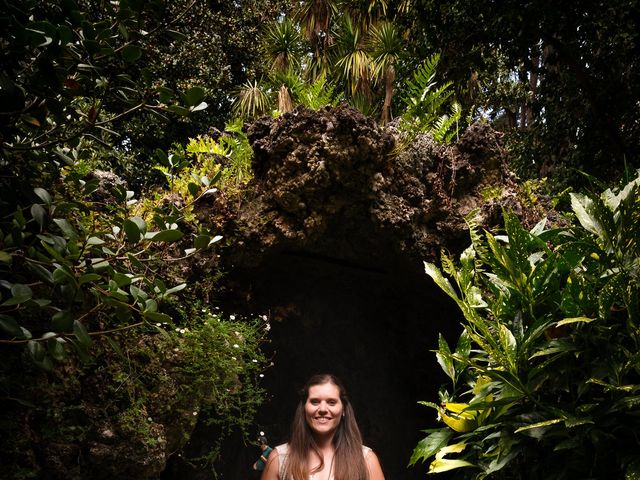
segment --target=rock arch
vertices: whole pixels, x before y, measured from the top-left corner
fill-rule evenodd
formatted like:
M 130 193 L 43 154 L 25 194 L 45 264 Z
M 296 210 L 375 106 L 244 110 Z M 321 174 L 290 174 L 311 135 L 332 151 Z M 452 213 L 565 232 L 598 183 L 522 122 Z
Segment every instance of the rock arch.
M 270 394 L 259 415 L 257 427 L 266 431 L 274 444 L 284 439 L 296 399 L 295 392 L 312 372 L 331 371 L 342 377 L 349 388 L 366 442 L 379 453 L 387 478 L 396 480 L 424 478 L 426 467 L 407 470 L 406 466 L 422 429 L 436 422 L 433 411 L 417 405 L 417 400 L 436 400 L 438 387 L 444 380 L 433 354 L 439 331 L 452 340 L 459 334 L 459 313 L 451 302 L 423 273 L 422 260 L 437 260 L 441 247 L 457 253 L 469 243 L 464 217 L 475 208 L 483 225 L 496 225 L 504 206 L 525 214 L 515 192 L 515 182 L 507 168 L 499 134 L 484 124 L 472 126 L 454 146 L 442 146 L 421 135 L 399 155 L 394 155 L 396 133 L 392 127 L 383 129 L 351 108 L 339 107 L 313 112 L 301 107 L 276 119 L 261 119 L 249 126 L 248 135 L 254 149 L 254 179 L 238 199 L 219 194 L 199 203 L 197 213 L 202 221 L 212 223 L 235 241 L 223 255 L 230 273 L 225 282 L 230 293 L 224 301 L 228 312 L 268 314 L 271 323 L 270 344 L 265 347 L 275 362 L 263 381 Z M 230 445 L 225 468 L 228 478 L 240 478 L 252 455 Z

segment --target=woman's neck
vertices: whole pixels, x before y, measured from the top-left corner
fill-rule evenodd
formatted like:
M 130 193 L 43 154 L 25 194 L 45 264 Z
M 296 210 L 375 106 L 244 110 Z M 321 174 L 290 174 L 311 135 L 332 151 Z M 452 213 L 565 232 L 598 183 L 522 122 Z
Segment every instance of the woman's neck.
M 314 436 L 315 443 L 321 451 L 334 451 L 333 439 L 334 435 L 328 435 L 326 436 Z

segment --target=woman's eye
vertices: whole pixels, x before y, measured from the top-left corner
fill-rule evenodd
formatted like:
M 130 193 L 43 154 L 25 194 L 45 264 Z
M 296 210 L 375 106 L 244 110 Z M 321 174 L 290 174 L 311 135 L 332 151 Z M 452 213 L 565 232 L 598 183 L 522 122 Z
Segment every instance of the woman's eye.
M 318 400 L 310 400 L 310 402 L 312 405 L 316 405 L 320 403 L 319 402 Z

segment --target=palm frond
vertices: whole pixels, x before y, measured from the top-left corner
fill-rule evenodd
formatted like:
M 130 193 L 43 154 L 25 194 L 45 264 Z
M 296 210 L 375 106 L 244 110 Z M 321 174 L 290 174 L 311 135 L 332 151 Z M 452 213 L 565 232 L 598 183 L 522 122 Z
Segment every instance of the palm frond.
M 340 77 L 347 83 L 352 96 L 359 92 L 368 94 L 370 78 L 371 78 L 371 58 L 368 53 L 359 28 L 353 22 L 349 15 L 344 15 L 342 19 L 341 26 L 336 44 L 337 50 L 337 59 L 335 63 Z
M 270 72 L 281 72 L 296 68 L 300 65 L 300 58 L 302 51 L 301 37 L 297 26 L 290 19 L 286 18 L 279 22 L 275 21 L 267 26 L 262 41 L 262 50 L 269 63 Z
M 395 65 L 399 58 L 403 50 L 403 42 L 398 30 L 393 23 L 385 21 L 373 26 L 369 34 L 369 48 L 371 49 L 372 65 L 372 75 L 374 79 L 379 80 L 384 76 L 384 72 L 391 66 Z
M 270 111 L 272 107 L 272 103 L 264 85 L 255 80 L 253 82 L 249 81 L 245 82 L 236 93 L 236 98 L 232 106 L 232 111 L 234 115 L 244 118 L 255 118 Z

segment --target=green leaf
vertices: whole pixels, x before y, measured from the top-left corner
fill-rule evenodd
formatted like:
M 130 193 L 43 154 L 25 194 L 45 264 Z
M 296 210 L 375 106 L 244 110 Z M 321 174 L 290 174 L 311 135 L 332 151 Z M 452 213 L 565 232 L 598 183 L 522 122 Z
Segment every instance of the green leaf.
M 158 312 L 148 311 L 150 312 L 145 312 L 143 313 L 145 318 L 150 321 L 166 323 L 172 322 L 172 317 L 168 315 Z
M 193 197 L 197 197 L 200 192 L 200 186 L 193 182 L 189 182 L 187 187 L 189 192 Z
M 181 41 L 185 40 L 187 37 L 186 35 L 178 31 L 174 30 L 169 30 L 169 29 L 164 32 L 166 33 L 174 40 Z
M 164 294 L 165 296 L 168 295 L 178 292 L 182 290 L 186 287 L 186 283 L 182 283 L 167 290 L 166 291 Z
M 532 429 L 544 427 L 552 425 L 563 422 L 565 420 L 561 418 L 557 418 L 557 419 L 548 420 L 539 422 L 516 429 L 514 433 L 518 433 Z
M 171 230 L 165 230 L 155 233 L 150 239 L 151 241 L 156 242 L 175 242 L 183 237 L 183 233 L 179 230 L 175 230 L 169 229 Z
M 127 357 L 125 356 L 117 342 L 107 335 L 103 336 L 107 341 L 111 347 L 121 359 L 127 361 Z
M 55 284 L 63 285 L 67 284 L 71 282 L 75 282 L 75 278 L 72 273 L 68 271 L 66 266 L 58 266 L 53 272 L 52 278 Z
M 13 317 L 4 314 L 0 314 L 0 329 L 5 332 L 8 336 L 13 337 L 22 338 L 23 336 L 21 328 Z
M 572 318 L 566 318 L 562 320 L 557 322 L 556 325 L 558 327 L 569 324 L 580 323 L 588 323 L 592 322 L 596 319 L 594 318 L 582 317 L 576 317 Z
M 409 462 L 410 466 L 414 465 L 419 461 L 424 461 L 433 455 L 447 444 L 453 433 L 450 429 L 441 429 L 436 431 L 435 431 L 418 443 L 413 452 Z
M 117 287 L 121 287 L 131 285 L 132 281 L 131 277 L 125 274 L 116 271 L 113 276 L 113 279 L 116 283 Z
M 91 338 L 87 331 L 87 330 L 83 323 L 78 320 L 74 320 L 73 325 L 73 331 L 81 347 L 87 348 L 91 343 Z
M 145 268 L 142 263 L 135 255 L 131 253 L 127 253 L 127 257 L 133 266 L 140 269 L 144 269 Z
M 148 298 L 148 294 L 138 287 L 134 285 L 130 285 L 129 289 L 132 296 L 136 301 L 139 300 L 145 300 Z
M 146 233 L 147 229 L 147 225 L 143 218 L 136 216 L 130 218 L 130 220 L 136 224 L 141 234 L 143 235 Z
M 132 243 L 136 243 L 141 239 L 141 234 L 140 230 L 138 226 L 135 222 L 130 219 L 126 219 L 123 223 L 122 227 L 126 235 L 128 241 Z
M 142 55 L 142 50 L 138 45 L 128 44 L 122 49 L 121 53 L 123 60 L 128 63 L 133 63 L 139 59 Z
M 189 106 L 193 106 L 197 105 L 201 102 L 205 95 L 205 91 L 202 87 L 194 86 L 186 91 L 183 96 L 183 101 Z
M 29 286 L 22 284 L 13 284 L 10 289 L 11 291 L 12 297 L 7 300 L 8 301 L 3 302 L 1 306 L 7 306 L 18 305 L 26 302 L 32 298 L 33 294 L 31 289 Z
M 90 246 L 97 245 L 102 245 L 106 242 L 98 237 L 92 236 L 88 238 L 86 243 Z
M 0 250 L 0 263 L 11 264 L 12 260 L 12 256 L 8 252 Z
M 158 87 L 159 99 L 160 103 L 167 104 L 174 95 L 174 91 L 166 87 Z M 157 148 L 156 152 L 156 154 L 158 150 Z
M 581 225 L 588 231 L 600 237 L 603 237 L 604 230 L 600 222 L 593 214 L 593 200 L 585 195 L 574 193 L 570 193 L 571 205 L 574 212 Z
M 67 238 L 74 241 L 78 237 L 77 233 L 73 227 L 68 220 L 64 219 L 57 218 L 53 220 Z
M 201 235 L 196 236 L 194 240 L 194 247 L 197 249 L 201 249 L 206 248 L 209 244 L 211 238 L 210 236 L 205 234 L 201 234 Z
M 46 268 L 44 266 L 37 263 L 33 263 L 28 260 L 25 267 L 40 279 L 50 285 L 54 284 L 53 283 L 53 276 L 51 272 Z
M 33 360 L 37 362 L 42 362 L 46 354 L 46 350 L 40 342 L 33 340 L 29 340 L 27 347 L 29 353 Z
M 450 453 L 460 453 L 465 450 L 467 445 L 463 443 L 458 443 L 441 448 L 436 454 L 435 460 L 430 464 L 428 473 L 430 474 L 443 472 L 459 468 L 468 467 L 473 467 L 476 466 L 467 461 L 458 459 L 448 459 L 443 458 Z
M 32 216 L 40 226 L 42 228 L 45 222 L 46 215 L 46 211 L 45 210 L 41 205 L 36 203 L 31 205 L 30 212 Z
M 190 110 L 187 108 L 183 107 L 179 105 L 171 105 L 167 107 L 168 110 L 179 115 L 183 116 L 187 116 L 190 114 Z
M 168 341 L 171 341 L 172 339 L 171 335 L 163 328 L 157 325 L 154 325 L 154 327 L 163 338 Z
M 52 202 L 52 198 L 51 196 L 45 189 L 41 188 L 34 188 L 34 192 L 45 204 L 50 205 Z
M 147 299 L 145 302 L 145 306 L 144 311 L 145 313 L 156 312 L 157 312 L 158 306 L 157 302 L 153 299 Z
M 511 331 L 504 325 L 500 323 L 499 330 L 499 336 L 500 344 L 503 350 L 505 356 L 509 363 L 509 370 L 515 373 L 517 366 L 517 343 L 515 338 Z
M 51 338 L 46 341 L 48 353 L 54 359 L 59 362 L 64 360 L 67 357 L 66 350 L 64 347 L 64 339 L 58 337 L 56 338 Z
M 57 332 L 66 332 L 70 331 L 73 327 L 73 319 L 70 312 L 66 310 L 62 310 L 54 314 L 51 319 L 52 329 Z
M 443 371 L 455 382 L 456 378 L 455 366 L 454 365 L 449 346 L 448 345 L 442 334 L 439 334 L 438 344 L 440 349 L 436 353 L 436 358 Z
M 439 268 L 432 263 L 428 262 L 424 262 L 425 273 L 431 277 L 440 288 L 458 303 L 460 303 L 460 300 L 456 292 L 453 288 L 448 279 L 443 276 Z
M 82 275 L 79 279 L 79 285 L 82 285 L 90 282 L 94 282 L 99 280 L 102 278 L 101 275 L 94 273 L 89 273 Z

